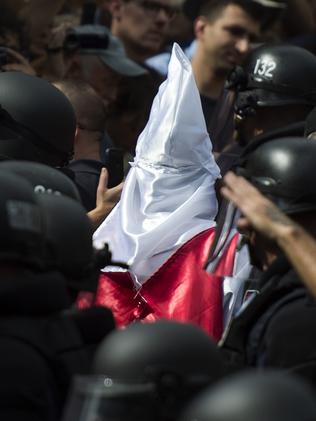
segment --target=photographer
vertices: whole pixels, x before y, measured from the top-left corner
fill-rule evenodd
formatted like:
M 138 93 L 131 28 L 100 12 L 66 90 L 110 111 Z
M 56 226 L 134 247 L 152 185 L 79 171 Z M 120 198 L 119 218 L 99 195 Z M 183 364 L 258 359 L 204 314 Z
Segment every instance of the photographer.
M 106 27 L 99 25 L 82 25 L 71 28 L 64 26 L 48 47 L 48 52 L 51 56 L 51 65 L 54 60 L 59 70 L 58 78 L 79 79 L 83 80 L 91 85 L 102 98 L 106 106 L 116 99 L 119 85 L 122 77 L 135 77 L 147 74 L 145 69 L 128 58 L 125 53 L 124 48 L 118 39 L 112 36 Z

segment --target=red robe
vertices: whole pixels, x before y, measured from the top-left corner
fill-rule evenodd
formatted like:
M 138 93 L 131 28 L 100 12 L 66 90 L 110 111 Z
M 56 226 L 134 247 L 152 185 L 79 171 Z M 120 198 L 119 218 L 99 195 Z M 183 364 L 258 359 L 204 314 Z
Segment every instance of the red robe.
M 194 323 L 203 329 L 215 339 L 220 339 L 223 329 L 222 282 L 223 276 L 231 276 L 233 272 L 234 261 L 238 235 L 235 235 L 227 247 L 216 268 L 215 273 L 211 274 L 206 272 L 203 268 L 208 257 L 216 230 L 212 228 L 200 233 L 179 248 L 145 283 L 140 290 L 136 290 L 132 278 L 128 272 L 104 272 L 100 275 L 99 284 L 95 299 L 84 294 L 79 298 L 78 305 L 82 308 L 92 304 L 106 306 L 112 309 L 118 327 L 123 327 L 136 320 L 147 321 L 153 321 L 162 318 Z

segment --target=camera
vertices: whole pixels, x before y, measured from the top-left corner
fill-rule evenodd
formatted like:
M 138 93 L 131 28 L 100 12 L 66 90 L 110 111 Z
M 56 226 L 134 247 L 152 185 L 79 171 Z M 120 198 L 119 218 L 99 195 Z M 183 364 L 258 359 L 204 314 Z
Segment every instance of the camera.
M 66 52 L 73 52 L 79 49 L 107 49 L 109 44 L 109 36 L 105 32 L 97 30 L 92 29 L 88 30 L 84 27 L 79 27 L 69 30 L 64 41 L 63 48 Z

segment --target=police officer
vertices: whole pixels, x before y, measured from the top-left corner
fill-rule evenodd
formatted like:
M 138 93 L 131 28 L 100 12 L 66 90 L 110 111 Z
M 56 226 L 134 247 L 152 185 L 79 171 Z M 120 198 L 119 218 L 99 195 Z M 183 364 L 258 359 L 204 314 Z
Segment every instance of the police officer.
M 316 57 L 308 51 L 298 47 L 285 45 L 259 47 L 249 58 L 242 69 L 236 69 L 235 75 L 232 74 L 230 79 L 232 84 L 235 77 L 237 92 L 235 108 L 237 128 L 240 140 L 244 145 L 260 135 L 266 138 L 277 135 L 302 135 L 305 118 L 316 103 L 316 82 L 315 77 Z
M 214 150 L 220 153 L 217 162 L 223 175 L 234 166 L 246 146 L 248 151 L 260 144 L 272 139 L 289 136 L 303 136 L 306 116 L 316 104 L 316 57 L 304 49 L 288 45 L 278 44 L 280 45 L 263 45 L 252 52 L 242 66 L 236 67 L 227 80 L 227 85 L 214 119 L 214 124 L 210 132 L 215 146 Z M 227 203 L 224 199 L 217 217 L 217 236 L 213 244 L 210 254 L 210 261 L 214 260 L 220 251 L 219 244 L 225 234 L 224 226 L 234 226 L 227 211 Z M 217 199 L 222 200 L 219 194 Z M 254 278 L 258 274 L 252 274 Z
M 113 264 L 107 246 L 100 250 L 93 249 L 92 240 L 92 227 L 83 207 L 71 198 L 64 196 L 58 196 L 50 194 L 38 194 L 37 197 L 41 210 L 44 214 L 45 252 L 45 263 L 48 271 L 56 271 L 64 277 L 70 303 L 69 308 L 62 313 L 66 318 L 70 318 L 75 324 L 80 333 L 89 362 L 91 362 L 96 348 L 109 332 L 115 328 L 115 322 L 111 311 L 104 307 L 93 306 L 101 267 Z
M 210 129 L 215 150 L 222 153 L 218 161 L 223 174 L 230 169 L 236 158 L 241 152 L 243 146 L 254 140 L 264 141 L 274 137 L 295 136 L 304 136 L 304 122 L 308 114 L 316 104 L 316 57 L 304 49 L 289 45 L 271 45 L 267 44 L 255 49 L 241 66 L 236 67 L 229 77 L 226 83 L 226 88 Z M 232 140 L 237 138 L 239 145 Z M 235 126 L 235 135 L 232 134 Z
M 0 383 L 0 391 L 3 398 L 0 413 L 9 419 L 29 419 L 54 420 L 59 418 L 68 390 L 72 375 L 87 372 L 96 346 L 115 325 L 111 312 L 105 308 L 82 311 L 70 309 L 79 291 L 83 289 L 95 291 L 99 270 L 98 260 L 92 246 L 92 229 L 83 207 L 73 199 L 78 199 L 78 192 L 69 179 L 58 171 L 40 164 L 23 162 L 18 170 L 14 161 L 1 163 L 0 180 L 1 186 L 0 211 L 3 236 L 0 242 L 0 269 L 2 277 L 1 290 L 1 316 L 0 330 L 2 379 Z M 36 189 L 41 179 L 43 189 Z M 23 179 L 14 173 L 23 174 Z M 27 182 L 28 178 L 32 181 L 33 185 Z M 69 198 L 61 194 L 69 194 Z
M 70 304 L 65 280 L 61 273 L 46 269 L 45 256 L 44 216 L 31 186 L 24 179 L 3 170 L 0 175 L 0 214 L 1 218 L 0 261 L 1 284 L 0 289 L 0 310 L 1 314 L 0 327 L 0 339 L 1 349 L 0 368 L 1 372 L 0 391 L 1 397 L 0 410 L 1 418 L 13 420 L 56 420 L 60 415 L 72 374 L 76 372 L 85 372 L 90 364 L 77 327 L 71 319 L 61 316 L 61 312 L 68 308 Z
M 275 367 L 293 371 L 314 383 L 316 370 L 315 361 L 316 308 L 315 301 L 309 295 L 296 273 L 284 257 L 274 240 L 265 238 L 254 230 L 250 229 L 247 236 L 253 264 L 264 272 L 257 285 L 257 295 L 232 322 L 222 341 L 222 349 L 227 358 L 227 363 L 234 369 L 246 366 L 261 367 Z M 238 173 L 246 178 L 271 200 L 287 215 L 315 237 L 316 189 L 311 179 L 315 170 L 316 144 L 303 138 L 282 138 L 266 142 L 244 156 L 237 169 Z M 294 229 L 288 234 L 292 236 L 298 235 Z

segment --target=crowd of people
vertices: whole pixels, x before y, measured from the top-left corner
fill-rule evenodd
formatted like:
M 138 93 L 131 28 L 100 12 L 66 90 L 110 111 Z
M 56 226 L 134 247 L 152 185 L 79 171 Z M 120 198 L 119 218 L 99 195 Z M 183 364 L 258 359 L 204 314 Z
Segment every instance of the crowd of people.
M 316 227 L 316 188 L 313 181 L 316 159 L 316 1 L 307 0 L 2 0 L 0 18 L 0 316 L 0 418 L 10 421 L 316 421 Z

